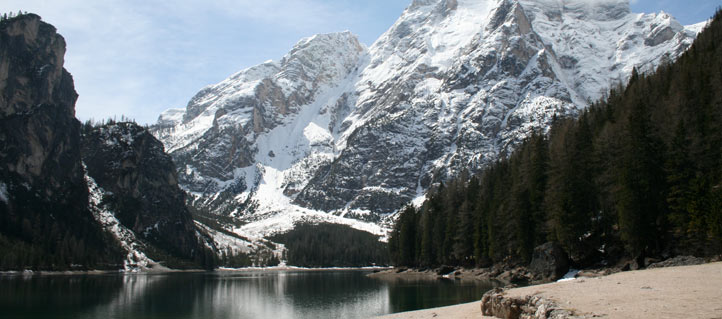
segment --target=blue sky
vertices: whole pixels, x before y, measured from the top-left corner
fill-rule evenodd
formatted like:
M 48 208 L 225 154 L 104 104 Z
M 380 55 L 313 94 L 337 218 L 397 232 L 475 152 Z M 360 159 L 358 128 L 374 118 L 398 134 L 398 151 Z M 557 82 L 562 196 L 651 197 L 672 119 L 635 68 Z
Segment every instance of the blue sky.
M 73 75 L 79 96 L 75 114 L 82 120 L 107 118 L 123 114 L 142 123 L 153 123 L 164 109 L 184 107 L 189 99 L 204 86 L 215 83 L 244 68 L 258 64 L 270 59 L 279 60 L 299 39 L 315 34 L 348 30 L 359 36 L 362 42 L 369 45 L 394 23 L 411 0 L 204 0 L 180 0 L 174 1 L 141 0 L 3 0 L 0 12 L 23 10 L 40 14 L 43 20 L 56 26 L 68 43 L 65 66 Z M 706 20 L 722 4 L 722 0 L 631 0 L 633 12 L 657 12 L 663 10 L 675 16 L 683 24 L 690 24 Z

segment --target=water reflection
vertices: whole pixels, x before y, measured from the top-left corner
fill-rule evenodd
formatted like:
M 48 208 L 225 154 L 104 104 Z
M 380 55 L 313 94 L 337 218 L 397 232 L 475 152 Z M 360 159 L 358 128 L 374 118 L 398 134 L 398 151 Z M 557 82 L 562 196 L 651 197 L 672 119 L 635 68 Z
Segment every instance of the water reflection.
M 115 275 L 116 276 L 48 276 L 44 277 L 34 276 L 0 276 L 0 318 L 76 318 L 78 314 L 88 309 L 92 309 L 99 304 L 109 304 L 115 297 L 116 293 L 123 290 L 123 277 Z
M 36 276 L 30 277 L 0 276 L 0 318 L 202 318 L 365 318 L 383 314 L 433 307 L 477 300 L 492 286 L 476 282 L 468 282 L 416 280 L 411 281 L 401 280 L 383 281 L 365 277 L 368 272 L 356 271 L 260 271 L 256 272 L 230 272 L 79 276 Z

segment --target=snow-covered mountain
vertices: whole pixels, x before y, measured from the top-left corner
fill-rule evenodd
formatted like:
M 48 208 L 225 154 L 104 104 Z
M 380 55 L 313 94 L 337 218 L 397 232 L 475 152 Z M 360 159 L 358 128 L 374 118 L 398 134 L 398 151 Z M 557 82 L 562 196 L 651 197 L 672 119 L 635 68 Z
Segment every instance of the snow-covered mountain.
M 316 35 L 302 40 L 279 62 L 270 61 L 242 71 L 217 84 L 202 89 L 184 108 L 165 111 L 153 129 L 177 164 L 181 186 L 194 196 L 193 206 L 210 213 L 238 218 L 246 224 L 232 230 L 253 239 L 293 227 L 293 222 L 302 220 L 331 221 L 380 234 L 384 233 L 383 218 L 414 199 L 419 200 L 433 183 L 446 179 L 465 169 L 476 169 L 505 154 L 533 130 L 544 130 L 555 116 L 572 115 L 603 95 L 614 84 L 625 82 L 635 67 L 644 72 L 678 56 L 690 45 L 704 24 L 683 26 L 667 14 L 631 14 L 628 0 L 414 0 L 395 24 L 370 47 L 365 47 L 349 32 Z

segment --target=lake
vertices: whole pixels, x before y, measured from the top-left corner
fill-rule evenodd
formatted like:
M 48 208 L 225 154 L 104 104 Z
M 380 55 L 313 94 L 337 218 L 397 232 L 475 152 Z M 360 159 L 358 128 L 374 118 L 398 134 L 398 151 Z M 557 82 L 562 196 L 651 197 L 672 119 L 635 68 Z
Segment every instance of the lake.
M 0 318 L 131 318 L 135 319 L 150 318 L 204 318 L 270 318 L 274 319 L 297 318 L 363 318 L 398 312 L 442 306 L 479 300 L 484 292 L 492 288 L 492 284 L 478 281 L 436 280 L 383 280 L 366 277 L 370 271 L 351 270 L 297 271 L 284 271 L 210 272 L 197 273 L 133 274 L 0 276 Z

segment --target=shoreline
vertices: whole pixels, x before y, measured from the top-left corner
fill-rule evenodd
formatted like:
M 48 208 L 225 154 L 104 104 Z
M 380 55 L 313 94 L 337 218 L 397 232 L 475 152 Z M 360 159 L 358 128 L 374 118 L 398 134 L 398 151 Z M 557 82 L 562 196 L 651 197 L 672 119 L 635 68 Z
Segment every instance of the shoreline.
M 388 270 L 393 268 L 391 267 L 374 266 L 360 267 L 339 267 L 317 268 L 309 268 L 293 266 L 277 266 L 273 267 L 255 267 L 233 268 L 228 268 L 222 267 L 208 272 L 256 272 L 263 271 L 261 272 L 288 271 L 375 271 Z
M 559 318 L 590 318 L 594 317 L 617 318 L 718 318 L 722 313 L 722 275 L 722 261 L 698 265 L 666 267 L 623 272 L 597 277 L 578 277 L 573 280 L 516 288 L 492 290 L 481 301 L 451 306 L 391 314 L 377 317 L 381 319 L 463 318 L 497 318 L 488 315 L 493 314 L 499 317 L 517 318 L 521 315 L 531 318 L 545 318 L 549 315 L 555 315 Z M 482 316 L 482 303 L 484 303 L 484 313 L 488 316 Z
M 508 266 L 499 264 L 491 267 L 483 268 L 468 268 L 443 266 L 433 269 L 403 268 L 390 268 L 367 275 L 373 278 L 385 280 L 424 279 L 474 281 L 482 281 L 495 283 L 499 286 L 526 286 L 532 284 L 537 284 L 549 282 L 534 276 L 527 267 L 521 266 Z M 603 270 L 591 270 L 586 271 L 591 275 L 601 272 Z
M 155 270 L 149 269 L 151 270 L 135 271 L 113 270 L 94 270 L 72 271 L 34 271 L 30 270 L 18 271 L 6 271 L 0 272 L 0 277 L 20 277 L 43 276 L 83 276 L 87 275 L 91 276 L 102 275 L 152 275 L 161 274 L 184 273 L 197 273 L 206 272 L 206 270 L 193 269 L 185 270 L 175 270 L 171 269 Z
M 464 280 L 495 281 L 500 283 L 509 284 L 510 282 L 492 275 L 488 269 L 480 268 L 473 268 L 469 269 L 461 268 L 455 268 L 450 271 L 441 273 L 437 270 L 429 269 L 424 270 L 414 269 L 405 269 L 401 270 L 396 268 L 387 268 L 383 270 L 369 274 L 368 277 L 385 280 L 424 279 L 434 279 L 441 280 L 445 279 L 466 281 Z
M 274 267 L 255 267 L 233 268 L 220 267 L 212 270 L 194 269 L 172 269 L 168 268 L 156 269 L 146 269 L 138 271 L 126 271 L 121 269 L 115 270 L 89 270 L 67 271 L 35 271 L 31 270 L 13 271 L 0 271 L 0 276 L 12 277 L 35 276 L 62 276 L 85 275 L 108 275 L 112 274 L 129 275 L 152 275 L 165 274 L 188 273 L 217 273 L 270 272 L 293 271 L 377 271 L 392 269 L 391 267 L 374 266 L 362 267 L 340 267 L 318 268 L 308 268 L 292 266 L 276 266 Z

